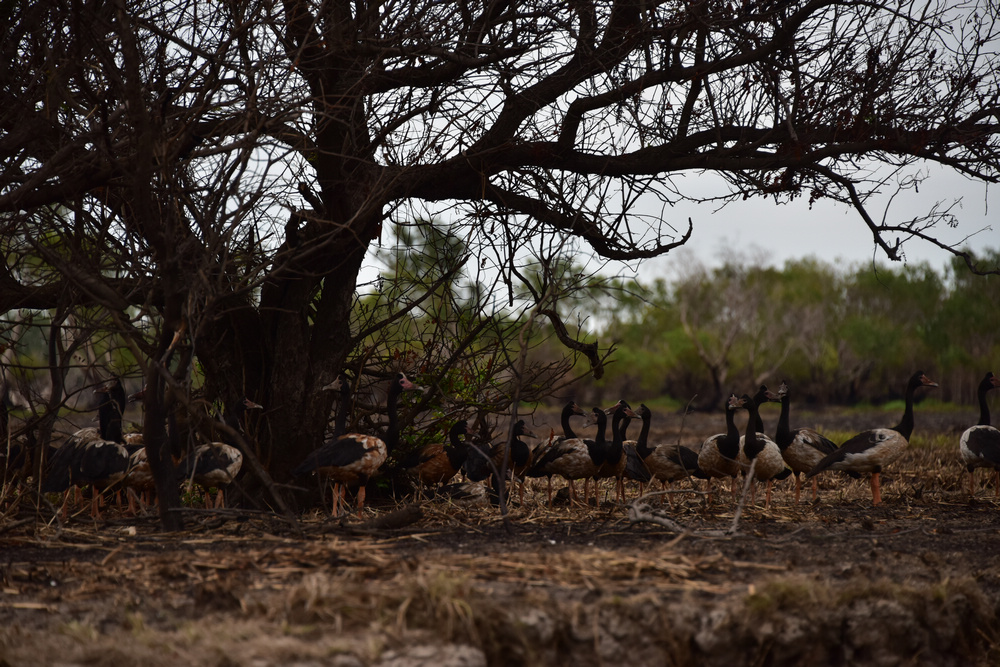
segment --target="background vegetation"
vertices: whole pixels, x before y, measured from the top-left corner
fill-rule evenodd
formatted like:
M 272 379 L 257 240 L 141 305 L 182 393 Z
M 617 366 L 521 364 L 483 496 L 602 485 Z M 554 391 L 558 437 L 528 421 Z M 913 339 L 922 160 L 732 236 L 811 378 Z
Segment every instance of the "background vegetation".
M 918 368 L 927 371 L 941 386 L 936 399 L 968 404 L 976 400 L 976 388 L 984 373 L 1000 366 L 1000 277 L 973 277 L 959 261 L 942 271 L 923 264 L 840 267 L 814 258 L 790 262 L 777 269 L 736 258 L 715 269 L 691 262 L 673 278 L 639 279 L 618 285 L 621 290 L 605 299 L 593 318 L 601 339 L 614 341 L 618 348 L 604 378 L 591 391 L 599 396 L 668 397 L 683 405 L 696 395 L 695 406 L 717 407 L 730 390 L 789 380 L 794 386 L 796 401 L 843 404 L 878 402 L 900 396 L 905 378 Z M 1000 251 L 990 250 L 983 259 L 997 262 Z

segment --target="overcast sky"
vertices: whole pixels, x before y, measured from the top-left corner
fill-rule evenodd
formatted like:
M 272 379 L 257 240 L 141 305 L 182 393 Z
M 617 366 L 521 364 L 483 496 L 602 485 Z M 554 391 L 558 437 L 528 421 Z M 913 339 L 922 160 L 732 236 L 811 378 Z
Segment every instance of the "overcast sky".
M 720 210 L 718 204 L 681 203 L 672 208 L 643 211 L 645 215 L 669 217 L 669 222 L 683 234 L 689 216 L 695 225 L 692 237 L 685 246 L 662 257 L 631 265 L 622 272 L 626 275 L 635 272 L 641 280 L 650 281 L 658 277 L 673 278 L 683 271 L 692 256 L 706 265 L 719 266 L 734 255 L 780 268 L 787 260 L 813 257 L 828 263 L 845 267 L 870 266 L 873 258 L 881 264 L 890 264 L 882 250 L 876 251 L 872 234 L 858 214 L 846 205 L 820 199 L 810 208 L 806 197 L 787 204 L 776 204 L 773 199 L 755 198 L 731 204 Z M 949 170 L 938 169 L 919 187 L 919 192 L 909 191 L 893 198 L 886 221 L 891 225 L 925 215 L 934 207 L 947 208 L 957 199 L 963 200 L 951 209 L 960 221 L 956 229 L 940 223 L 934 231 L 949 244 L 963 243 L 974 250 L 1000 249 L 1000 187 L 987 188 L 984 184 L 973 182 Z M 903 244 L 906 263 L 926 261 L 939 272 L 950 264 L 950 254 L 919 239 L 911 239 Z M 679 191 L 693 197 L 718 195 L 725 190 L 711 184 L 712 175 L 688 173 L 674 177 Z M 879 222 L 889 201 L 888 195 L 868 206 L 869 214 Z M 370 256 L 361 277 L 362 282 L 374 280 L 381 265 Z M 612 263 L 601 272 L 616 274 L 623 269 L 620 264 Z
M 841 204 L 820 200 L 810 210 L 807 199 L 800 199 L 790 204 L 779 205 L 770 199 L 757 198 L 728 206 L 720 211 L 708 204 L 688 204 L 670 209 L 677 217 L 677 224 L 685 227 L 688 216 L 694 221 L 694 233 L 685 248 L 703 262 L 714 266 L 722 264 L 733 249 L 738 249 L 745 257 L 753 247 L 760 251 L 766 263 L 780 268 L 786 260 L 811 256 L 832 264 L 870 264 L 873 258 L 882 263 L 888 263 L 884 253 L 875 249 L 872 234 L 857 213 Z M 887 220 L 890 224 L 924 215 L 938 203 L 944 209 L 959 197 L 963 201 L 952 209 L 961 222 L 954 230 L 941 223 L 934 230 L 949 243 L 959 243 L 972 235 L 965 243 L 975 251 L 987 248 L 1000 249 L 1000 187 L 985 188 L 982 183 L 974 183 L 950 171 L 937 171 L 915 192 L 910 191 L 892 201 Z M 927 261 L 933 268 L 940 269 L 948 264 L 950 254 L 919 239 L 911 239 L 903 245 L 906 262 Z M 677 259 L 669 257 L 649 261 L 639 269 L 639 276 L 670 275 L 668 263 Z M 870 213 L 878 222 L 888 200 L 886 196 L 878 206 L 868 208 Z

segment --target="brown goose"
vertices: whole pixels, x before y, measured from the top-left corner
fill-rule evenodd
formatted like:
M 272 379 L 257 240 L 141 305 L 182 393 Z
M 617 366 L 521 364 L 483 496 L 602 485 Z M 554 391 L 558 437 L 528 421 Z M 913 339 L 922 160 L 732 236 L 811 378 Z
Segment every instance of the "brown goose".
M 243 455 L 240 449 L 234 445 L 219 441 L 214 441 L 196 446 L 181 462 L 179 468 L 184 477 L 203 488 L 206 508 L 220 508 L 225 506 L 225 494 L 224 489 L 232 483 L 242 468 Z M 239 432 L 243 431 L 243 417 L 247 409 L 262 409 L 262 406 L 245 397 L 227 411 L 225 421 L 230 427 Z M 214 500 L 209 491 L 213 488 L 217 490 Z
M 464 465 L 469 454 L 469 444 L 462 438 L 468 434 L 468 420 L 458 420 L 450 429 L 447 443 L 432 443 L 414 451 L 401 463 L 401 468 L 411 470 L 422 484 L 433 486 L 447 484 Z

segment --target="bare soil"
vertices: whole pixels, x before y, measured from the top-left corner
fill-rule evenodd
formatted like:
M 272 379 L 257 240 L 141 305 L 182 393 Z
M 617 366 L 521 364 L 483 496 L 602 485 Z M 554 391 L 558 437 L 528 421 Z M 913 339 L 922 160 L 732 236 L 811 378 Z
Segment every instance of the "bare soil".
M 188 511 L 189 531 L 164 535 L 153 517 L 127 517 L 113 511 L 97 525 L 83 511 L 62 523 L 8 487 L 0 530 L 0 665 L 435 665 L 648 664 L 665 665 L 1000 665 L 1000 514 L 1000 504 L 984 471 L 977 473 L 978 493 L 970 498 L 957 452 L 959 433 L 975 419 L 970 413 L 921 411 L 911 448 L 883 474 L 883 504 L 873 508 L 867 479 L 855 481 L 838 474 L 822 474 L 818 502 L 807 489 L 795 504 L 790 479 L 779 484 L 770 509 L 764 510 L 762 494 L 744 506 L 734 535 L 721 534 L 733 525 L 738 503 L 718 491 L 708 504 L 702 484 L 679 483 L 673 509 L 656 498 L 644 500 L 687 531 L 636 521 L 629 507 L 605 501 L 598 507 L 545 506 L 545 480 L 532 480 L 523 505 L 513 504 L 507 526 L 494 508 L 465 508 L 439 500 L 413 506 L 383 498 L 365 516 L 334 519 L 317 512 L 301 517 L 298 528 L 273 515 L 237 511 Z M 796 424 L 837 423 L 837 430 L 850 431 L 893 422 L 894 415 L 875 412 L 867 415 L 801 414 Z M 719 414 L 686 417 L 682 439 L 695 445 L 719 428 Z M 676 437 L 680 419 L 670 427 L 656 430 L 658 438 Z

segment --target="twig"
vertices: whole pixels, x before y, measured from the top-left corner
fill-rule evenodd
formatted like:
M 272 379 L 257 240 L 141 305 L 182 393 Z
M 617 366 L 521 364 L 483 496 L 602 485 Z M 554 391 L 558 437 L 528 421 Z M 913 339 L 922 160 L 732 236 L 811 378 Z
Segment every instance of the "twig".
M 754 480 L 754 475 L 757 459 L 755 456 L 746 472 L 744 486 L 741 498 L 735 511 L 732 523 L 730 527 L 725 533 L 732 535 L 736 534 L 739 522 L 749 491 L 752 487 Z

